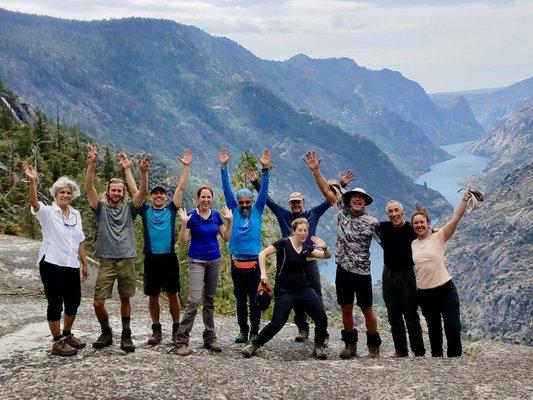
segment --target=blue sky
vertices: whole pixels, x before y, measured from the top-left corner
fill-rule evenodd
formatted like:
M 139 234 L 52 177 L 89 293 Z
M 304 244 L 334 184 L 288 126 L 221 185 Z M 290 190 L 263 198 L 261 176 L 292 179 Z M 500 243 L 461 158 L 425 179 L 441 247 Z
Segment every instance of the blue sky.
M 505 86 L 533 75 L 533 1 L 518 0 L 514 1 L 398 0 L 355 1 L 343 0 L 203 0 L 199 1 L 169 0 L 22 0 L 12 1 L 0 0 L 0 6 L 12 10 L 77 19 L 97 19 L 136 16 L 173 19 L 178 22 L 197 26 L 214 35 L 226 36 L 238 42 L 262 58 L 282 60 L 302 52 L 312 57 L 351 57 L 360 65 L 373 69 L 388 68 L 400 71 L 403 75 L 420 83 L 428 92 L 461 90 Z

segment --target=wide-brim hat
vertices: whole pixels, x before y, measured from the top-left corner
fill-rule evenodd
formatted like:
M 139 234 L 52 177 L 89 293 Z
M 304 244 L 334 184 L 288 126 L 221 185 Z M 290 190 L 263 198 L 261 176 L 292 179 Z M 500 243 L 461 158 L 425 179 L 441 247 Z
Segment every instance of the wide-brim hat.
M 341 199 L 343 194 L 345 193 L 345 189 L 342 186 L 339 180 L 335 179 L 330 179 L 326 182 L 328 183 L 330 188 L 336 195 L 338 199 Z
M 365 189 L 361 188 L 355 188 L 344 192 L 343 197 L 344 203 L 348 203 L 350 199 L 353 194 L 358 193 L 364 196 L 365 200 L 365 205 L 369 205 L 373 202 L 373 198 L 369 195 L 367 193 Z
M 167 189 L 161 185 L 153 185 L 149 193 L 151 195 L 154 191 L 159 190 L 163 191 L 164 193 L 168 195 Z

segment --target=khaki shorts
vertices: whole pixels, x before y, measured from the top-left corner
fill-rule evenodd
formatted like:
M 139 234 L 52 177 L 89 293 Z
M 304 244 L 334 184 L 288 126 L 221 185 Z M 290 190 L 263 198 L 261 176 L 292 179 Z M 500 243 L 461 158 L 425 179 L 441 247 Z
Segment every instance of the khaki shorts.
M 118 280 L 118 293 L 121 298 L 128 298 L 134 296 L 136 289 L 136 284 L 135 263 L 133 258 L 122 258 L 120 259 L 100 259 L 100 265 L 95 284 L 94 291 L 94 299 L 101 300 L 111 298 L 115 280 Z

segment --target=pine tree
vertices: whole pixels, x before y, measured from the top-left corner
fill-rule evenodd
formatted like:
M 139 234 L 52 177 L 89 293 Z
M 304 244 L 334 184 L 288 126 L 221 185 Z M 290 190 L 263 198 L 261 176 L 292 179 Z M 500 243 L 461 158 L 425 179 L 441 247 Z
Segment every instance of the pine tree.
M 103 172 L 105 180 L 109 181 L 111 179 L 115 177 L 115 169 L 113 161 L 113 157 L 108 147 L 106 147 L 104 161 L 104 170 Z

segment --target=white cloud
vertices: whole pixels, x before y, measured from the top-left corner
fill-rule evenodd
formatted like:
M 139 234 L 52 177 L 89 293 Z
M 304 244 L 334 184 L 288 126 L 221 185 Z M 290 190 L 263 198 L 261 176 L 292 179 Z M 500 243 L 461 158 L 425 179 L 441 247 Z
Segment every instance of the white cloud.
M 420 83 L 429 91 L 456 90 L 506 85 L 532 75 L 533 69 L 533 46 L 528 44 L 533 36 L 533 1 L 459 1 L 401 0 L 393 1 L 300 0 L 270 1 L 228 0 L 179 1 L 169 0 L 99 0 L 95 1 L 25 0 L 14 2 L 0 0 L 0 6 L 25 12 L 31 12 L 69 18 L 89 19 L 116 18 L 127 16 L 140 16 L 172 19 L 182 23 L 195 25 L 214 35 L 227 36 L 237 41 L 260 57 L 270 59 L 284 59 L 300 52 L 313 57 L 352 57 L 361 65 L 371 68 L 389 68 L 398 70 L 408 77 Z

